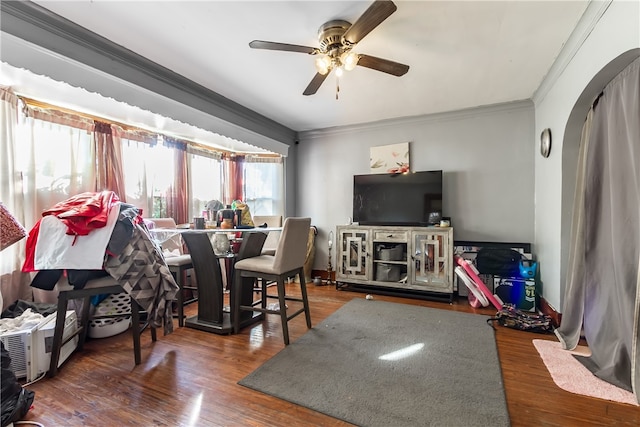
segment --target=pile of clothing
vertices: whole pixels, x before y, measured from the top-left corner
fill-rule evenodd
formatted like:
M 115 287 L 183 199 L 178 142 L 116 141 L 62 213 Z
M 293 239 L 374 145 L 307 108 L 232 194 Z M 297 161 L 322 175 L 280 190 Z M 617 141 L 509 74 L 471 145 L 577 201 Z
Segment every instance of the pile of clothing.
M 160 248 L 153 241 L 145 224 L 136 207 L 119 201 L 118 195 L 111 191 L 82 193 L 55 205 L 41 214 L 43 218 L 32 228 L 27 239 L 26 258 L 22 272 L 37 272 L 30 286 L 51 291 L 64 274 L 73 288 L 80 289 L 92 278 L 109 275 L 119 282 L 123 288 L 147 313 L 151 326 L 163 327 L 166 335 L 173 331 L 171 304 L 175 299 L 179 288 L 167 266 Z

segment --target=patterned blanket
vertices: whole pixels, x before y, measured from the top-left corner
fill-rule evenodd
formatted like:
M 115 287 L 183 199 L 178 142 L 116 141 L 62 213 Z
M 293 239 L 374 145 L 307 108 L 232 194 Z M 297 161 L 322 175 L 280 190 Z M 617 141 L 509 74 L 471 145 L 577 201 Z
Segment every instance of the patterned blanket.
M 118 255 L 108 257 L 104 268 L 114 279 L 118 280 L 122 287 L 148 313 L 150 324 L 155 327 L 163 326 L 165 335 L 173 331 L 171 302 L 175 299 L 179 288 L 167 266 L 161 253 L 150 237 L 145 225 L 141 223 L 133 226 L 133 235 Z

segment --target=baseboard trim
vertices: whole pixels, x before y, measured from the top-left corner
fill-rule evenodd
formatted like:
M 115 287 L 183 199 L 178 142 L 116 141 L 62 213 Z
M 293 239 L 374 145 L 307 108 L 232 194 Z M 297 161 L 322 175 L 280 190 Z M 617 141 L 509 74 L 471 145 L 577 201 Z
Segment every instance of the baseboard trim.
M 540 299 L 540 311 L 544 314 L 551 316 L 552 322 L 554 327 L 558 328 L 561 323 L 562 314 L 557 312 L 542 296 Z

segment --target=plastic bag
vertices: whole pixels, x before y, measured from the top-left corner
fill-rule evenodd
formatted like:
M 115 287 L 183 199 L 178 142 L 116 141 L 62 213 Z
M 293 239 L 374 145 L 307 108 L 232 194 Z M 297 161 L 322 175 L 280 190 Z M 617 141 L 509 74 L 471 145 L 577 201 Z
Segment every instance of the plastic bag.
M 4 427 L 9 425 L 15 421 L 21 420 L 30 409 L 35 397 L 35 392 L 25 389 L 18 383 L 14 373 L 10 367 L 11 363 L 9 352 L 0 340 L 0 359 L 1 365 L 0 369 L 1 389 L 0 401 L 1 407 L 1 426 Z

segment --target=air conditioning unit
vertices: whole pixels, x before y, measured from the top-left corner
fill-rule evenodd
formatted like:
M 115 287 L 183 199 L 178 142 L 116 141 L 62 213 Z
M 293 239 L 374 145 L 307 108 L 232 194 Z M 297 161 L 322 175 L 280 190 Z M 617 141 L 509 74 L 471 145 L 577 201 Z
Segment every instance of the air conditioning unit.
M 56 312 L 45 318 L 41 323 L 28 329 L 3 333 L 0 338 L 11 359 L 11 368 L 17 378 L 25 378 L 27 382 L 31 382 L 49 370 L 56 318 Z M 66 312 L 63 336 L 63 341 L 78 330 L 76 311 L 71 310 Z M 73 353 L 78 343 L 78 336 L 76 335 L 61 348 L 58 367 Z

